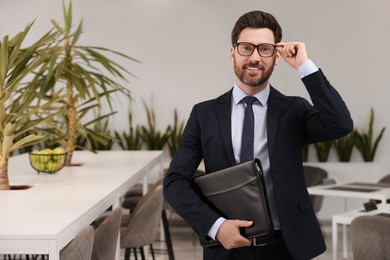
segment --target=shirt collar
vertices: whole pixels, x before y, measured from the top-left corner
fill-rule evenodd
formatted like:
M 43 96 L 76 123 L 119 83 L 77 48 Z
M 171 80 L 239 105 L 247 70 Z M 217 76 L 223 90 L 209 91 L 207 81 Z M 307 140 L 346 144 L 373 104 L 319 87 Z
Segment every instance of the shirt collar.
M 232 92 L 233 98 L 233 102 L 237 105 L 243 98 L 247 96 L 247 95 L 244 91 L 240 89 L 236 83 L 235 82 L 233 89 L 233 94 Z M 254 95 L 260 102 L 263 105 L 261 106 L 266 106 L 268 99 L 270 91 L 270 85 L 268 84 L 266 88 L 260 92 Z

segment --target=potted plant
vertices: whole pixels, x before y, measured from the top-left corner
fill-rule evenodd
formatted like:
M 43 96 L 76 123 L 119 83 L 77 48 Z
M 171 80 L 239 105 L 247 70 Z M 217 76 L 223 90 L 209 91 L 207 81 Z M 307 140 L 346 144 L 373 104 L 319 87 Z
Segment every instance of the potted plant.
M 338 158 L 340 162 L 349 162 L 351 158 L 353 148 L 355 145 L 355 133 L 354 129 L 351 133 L 345 136 L 334 141 L 333 142 Z
M 331 141 L 327 141 L 327 142 L 314 143 L 317 156 L 319 162 L 325 162 L 329 159 L 328 158 L 332 144 L 332 142 Z
M 46 65 L 47 56 L 43 55 L 44 50 L 49 47 L 52 41 L 56 36 L 56 32 L 50 32 L 46 34 L 30 46 L 22 48 L 22 45 L 32 25 L 28 24 L 24 30 L 12 38 L 7 35 L 3 37 L 0 43 L 0 190 L 7 190 L 11 188 L 8 176 L 8 160 L 11 152 L 33 144 L 43 139 L 45 137 L 35 134 L 37 127 L 43 123 L 49 123 L 52 118 L 64 112 L 61 108 L 55 112 L 48 114 L 43 114 L 43 110 L 48 109 L 55 103 L 60 101 L 63 97 L 58 96 L 48 101 L 44 99 L 39 103 L 36 102 L 37 89 L 42 81 L 41 77 L 36 72 Z M 32 79 L 27 80 L 28 76 Z
M 375 116 L 374 110 L 371 107 L 370 118 L 368 128 L 368 132 L 360 132 L 356 129 L 355 140 L 355 144 L 357 148 L 361 154 L 365 162 L 372 162 L 374 159 L 376 152 L 377 148 L 385 130 L 385 127 L 383 127 L 376 138 L 374 140 L 374 133 L 373 128 Z
M 145 145 L 147 150 L 162 150 L 167 143 L 171 132 L 171 127 L 167 126 L 166 130 L 163 132 L 161 132 L 157 129 L 156 124 L 156 119 L 155 114 L 153 109 L 148 107 L 144 101 L 144 107 L 147 114 L 147 126 L 141 126 L 140 129 L 140 135 L 144 145 Z
M 82 119 L 91 109 L 100 109 L 103 105 L 102 101 L 105 100 L 110 108 L 111 112 L 107 115 L 101 115 L 101 119 L 106 118 L 112 114 L 112 110 L 111 98 L 114 93 L 121 93 L 130 99 L 130 91 L 117 81 L 115 79 L 127 81 L 124 74 L 133 75 L 128 71 L 115 61 L 109 58 L 106 54 L 113 55 L 123 59 L 138 62 L 138 61 L 122 53 L 101 47 L 77 45 L 83 30 L 83 21 L 81 21 L 76 29 L 72 32 L 72 2 L 70 1 L 67 9 L 63 0 L 64 27 L 61 27 L 56 21 L 52 20 L 55 32 L 58 34 L 57 44 L 53 45 L 46 49 L 45 54 L 51 58 L 47 62 L 46 69 L 39 72 L 46 78 L 40 88 L 41 94 L 52 95 L 65 92 L 68 98 L 60 104 L 66 108 L 67 113 L 63 120 L 66 131 L 62 131 L 61 126 L 57 130 L 57 137 L 59 142 L 65 140 L 66 143 L 67 157 L 64 165 L 73 165 L 72 160 L 73 152 L 76 148 L 77 138 L 81 135 L 87 139 L 92 139 L 96 141 L 102 140 L 101 136 L 92 129 L 83 124 Z
M 132 121 L 133 116 L 131 110 L 130 110 L 128 114 L 128 119 L 129 127 L 128 131 L 124 131 L 120 132 L 118 131 L 114 131 L 115 136 L 118 143 L 122 150 L 141 150 L 142 146 L 142 140 L 141 135 L 140 126 L 136 125 L 134 128 L 133 123 L 133 119 Z
M 171 128 L 170 134 L 168 140 L 168 146 L 171 158 L 174 156 L 177 150 L 181 140 L 183 134 L 184 126 L 184 121 L 179 122 L 178 117 L 177 111 L 175 108 L 174 115 L 174 122 Z

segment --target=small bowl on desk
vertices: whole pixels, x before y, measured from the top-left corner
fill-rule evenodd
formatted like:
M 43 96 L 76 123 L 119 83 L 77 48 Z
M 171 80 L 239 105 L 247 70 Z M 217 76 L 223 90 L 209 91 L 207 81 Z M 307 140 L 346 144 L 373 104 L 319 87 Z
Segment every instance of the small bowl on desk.
M 42 172 L 51 173 L 49 174 L 55 173 L 62 169 L 63 168 L 66 156 L 66 153 L 63 148 L 61 149 L 57 149 L 57 148 L 52 150 L 50 149 L 46 149 L 39 151 L 35 150 L 29 154 L 30 163 L 33 169 L 35 169 L 38 173 Z

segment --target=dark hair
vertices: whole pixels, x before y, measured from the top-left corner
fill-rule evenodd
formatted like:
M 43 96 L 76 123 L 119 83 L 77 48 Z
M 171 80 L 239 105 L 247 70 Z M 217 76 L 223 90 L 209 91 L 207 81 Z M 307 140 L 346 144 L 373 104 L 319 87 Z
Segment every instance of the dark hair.
M 232 31 L 231 36 L 231 40 L 233 45 L 238 42 L 239 33 L 246 28 L 266 28 L 270 29 L 273 33 L 275 38 L 276 43 L 280 42 L 282 38 L 282 30 L 279 24 L 273 15 L 262 11 L 253 11 L 246 13 L 239 18 L 236 23 Z

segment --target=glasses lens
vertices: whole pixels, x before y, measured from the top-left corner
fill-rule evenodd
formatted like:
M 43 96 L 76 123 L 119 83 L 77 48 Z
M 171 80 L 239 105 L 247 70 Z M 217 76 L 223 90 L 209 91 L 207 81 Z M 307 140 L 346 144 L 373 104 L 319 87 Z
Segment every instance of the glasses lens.
M 243 42 L 241 43 L 237 43 L 237 50 L 240 55 L 245 56 L 250 56 L 253 52 L 255 48 L 254 44 Z
M 275 49 L 274 45 L 270 44 L 260 44 L 258 47 L 259 55 L 263 57 L 269 57 L 273 55 L 275 50 Z

